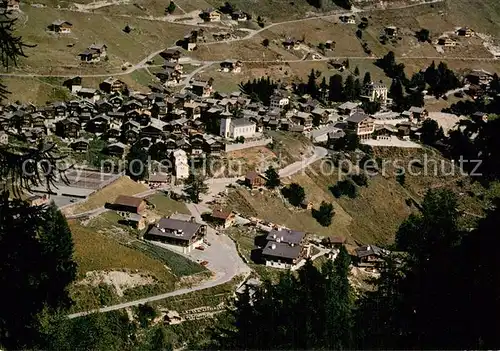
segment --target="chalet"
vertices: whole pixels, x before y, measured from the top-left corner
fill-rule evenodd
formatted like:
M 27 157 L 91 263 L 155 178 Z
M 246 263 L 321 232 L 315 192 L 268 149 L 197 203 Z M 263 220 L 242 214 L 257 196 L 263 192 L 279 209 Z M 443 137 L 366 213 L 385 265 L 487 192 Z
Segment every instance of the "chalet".
M 205 143 L 203 136 L 199 135 L 196 135 L 192 136 L 189 142 L 190 146 L 190 150 L 192 155 L 199 155 L 203 154 L 204 147 Z
M 98 62 L 107 57 L 107 46 L 104 44 L 92 44 L 88 49 L 83 52 L 79 54 L 81 61 L 86 62 L 92 63 L 94 62 Z
M 108 98 L 108 102 L 114 106 L 116 108 L 122 106 L 124 99 L 120 94 L 116 94 L 116 95 L 111 96 Z
M 94 102 L 99 100 L 100 98 L 100 93 L 97 89 L 89 88 L 81 88 L 77 93 L 77 95 L 84 99 L 87 99 Z
M 132 128 L 122 131 L 121 135 L 121 139 L 127 143 L 128 144 L 132 144 L 139 140 L 140 136 L 140 132 L 139 127 L 135 128 Z
M 470 37 L 474 35 L 474 31 L 471 29 L 467 27 L 461 27 L 463 28 L 459 28 L 456 33 L 457 33 L 457 35 L 466 37 Z
M 224 61 L 220 64 L 222 72 L 230 72 L 237 73 L 241 72 L 242 64 L 242 62 L 238 60 L 228 60 Z
M 68 118 L 60 121 L 56 123 L 56 129 L 55 134 L 63 138 L 73 138 L 75 139 L 79 137 L 80 129 L 81 131 L 81 126 L 80 122 L 75 119 Z
M 123 93 L 126 89 L 127 91 L 127 85 L 122 81 L 118 79 L 113 77 L 110 77 L 100 83 L 99 88 L 103 91 L 107 93 L 117 93 L 115 92 Z
M 343 15 L 339 17 L 339 19 L 342 23 L 349 24 L 356 24 L 356 20 L 354 15 Z
M 346 115 L 350 116 L 355 113 L 358 109 L 360 104 L 356 102 L 346 102 L 337 107 L 338 113 L 342 115 Z
M 177 62 L 167 62 L 162 66 L 166 69 L 173 70 L 182 73 L 183 71 L 183 66 Z
M 313 118 L 311 114 L 306 112 L 299 112 L 301 111 L 294 113 L 291 117 L 292 122 L 298 125 L 304 126 L 304 128 L 311 128 L 312 124 Z
M 119 142 L 108 145 L 106 148 L 106 151 L 108 155 L 119 157 L 123 157 L 124 153 L 125 153 L 126 145 L 120 142 Z
M 300 48 L 300 42 L 297 40 L 290 38 L 288 38 L 282 43 L 284 48 L 287 50 L 292 50 L 290 49 L 297 50 Z
M 184 110 L 186 111 L 186 115 L 187 117 L 192 119 L 196 119 L 201 117 L 201 104 L 196 102 L 192 102 L 194 103 L 185 103 L 184 106 Z
M 161 173 L 153 173 L 155 174 L 150 174 L 148 179 L 147 182 L 151 189 L 152 188 L 156 188 L 164 185 L 170 182 L 170 176 L 169 174 Z
M 202 97 L 207 97 L 211 95 L 213 90 L 212 85 L 210 81 L 207 82 L 203 81 L 196 81 L 192 83 L 192 87 L 191 91 L 195 94 Z
M 398 35 L 398 31 L 397 27 L 393 26 L 388 26 L 384 28 L 384 34 L 389 37 L 394 37 Z
M 208 8 L 208 9 L 203 10 L 200 16 L 204 21 L 209 22 L 217 22 L 221 20 L 221 12 L 212 8 Z
M 169 218 L 162 218 L 158 223 L 148 230 L 144 237 L 147 240 L 152 240 L 161 242 L 167 245 L 171 249 L 185 254 L 190 252 L 197 246 L 202 245 L 206 232 L 206 225 L 200 224 L 193 221 L 187 221 Z
M 328 248 L 339 248 L 344 245 L 346 244 L 346 238 L 341 236 L 330 236 L 323 239 L 322 242 L 323 245 Z
M 240 10 L 236 10 L 238 11 L 234 11 L 231 15 L 231 18 L 236 21 L 247 21 L 248 19 L 248 15 Z
M 378 265 L 383 262 L 383 257 L 387 255 L 388 251 L 380 248 L 374 245 L 364 245 L 355 249 L 355 255 L 354 260 L 358 266 L 363 267 L 368 267 L 372 268 Z
M 146 203 L 144 199 L 136 197 L 124 195 L 119 195 L 113 203 L 108 203 L 106 207 L 120 212 L 126 212 L 138 214 L 142 213 L 146 208 Z
M 246 185 L 251 188 L 255 188 L 262 187 L 264 186 L 266 182 L 266 178 L 262 175 L 254 171 L 251 171 L 246 174 L 245 179 L 245 185 Z
M 71 143 L 70 146 L 75 152 L 82 152 L 80 153 L 86 152 L 88 151 L 89 143 L 88 139 L 80 138 Z
M 63 102 L 59 101 L 52 103 L 53 111 L 53 113 L 55 117 L 64 117 L 67 115 L 68 109 L 67 105 Z
M 410 113 L 409 119 L 410 121 L 417 120 L 418 122 L 422 122 L 427 118 L 429 114 L 427 110 L 426 109 L 422 107 L 418 107 L 412 106 L 409 110 L 408 112 Z
M 181 72 L 178 71 L 170 68 L 166 68 L 164 71 L 156 73 L 156 76 L 165 87 L 173 86 L 179 84 L 179 83 L 181 79 Z
M 220 141 L 216 139 L 212 138 L 206 138 L 205 141 L 204 149 L 208 154 L 213 155 L 218 155 L 225 151 L 225 145 Z
M 301 261 L 309 256 L 309 247 L 304 245 L 305 233 L 286 229 L 280 230 L 271 230 L 266 238 L 267 243 L 262 252 L 262 256 L 267 266 L 285 269 L 296 269 Z
M 457 46 L 458 42 L 454 39 L 447 36 L 441 36 L 438 40 L 438 45 L 440 45 L 446 47 L 453 47 Z
M 320 122 L 320 124 L 324 124 L 328 123 L 330 117 L 330 113 L 326 110 L 321 108 L 316 107 L 311 113 L 313 117 L 314 118 L 319 120 Z
M 288 94 L 282 91 L 276 90 L 270 98 L 270 107 L 273 108 L 279 108 L 279 109 L 283 108 L 288 105 L 289 105 L 290 102 Z
M 72 25 L 70 22 L 63 20 L 57 20 L 52 23 L 49 27 L 50 31 L 61 34 L 67 34 L 71 33 Z
M 96 104 L 97 112 L 101 113 L 105 113 L 109 112 L 113 110 L 113 105 L 109 102 L 106 100 L 101 99 L 101 100 L 96 101 Z
M 109 127 L 110 123 L 110 117 L 106 115 L 102 114 L 100 114 L 89 120 L 86 126 L 87 130 L 90 132 L 99 134 L 105 133 Z
M 227 40 L 231 38 L 231 33 L 227 32 L 216 32 L 218 33 L 213 33 L 212 35 L 215 41 L 220 41 Z
M 214 209 L 211 215 L 211 220 L 218 228 L 225 229 L 233 225 L 235 221 L 235 215 L 230 211 L 224 211 L 220 209 Z
M 490 84 L 493 79 L 493 74 L 487 71 L 483 70 L 474 70 L 465 76 L 467 77 L 465 77 L 468 83 L 472 85 L 485 86 L 489 84 Z
M 347 130 L 354 133 L 361 139 L 368 139 L 375 130 L 375 125 L 373 120 L 370 116 L 360 112 L 357 112 L 351 116 L 347 120 Z
M 178 62 L 182 52 L 176 49 L 167 49 L 165 50 L 159 54 L 166 62 Z
M 339 129 L 335 129 L 335 130 L 328 132 L 327 137 L 327 144 L 328 148 L 333 149 L 335 148 L 335 144 L 336 145 L 338 140 L 344 138 L 346 134 L 345 133 L 343 130 Z

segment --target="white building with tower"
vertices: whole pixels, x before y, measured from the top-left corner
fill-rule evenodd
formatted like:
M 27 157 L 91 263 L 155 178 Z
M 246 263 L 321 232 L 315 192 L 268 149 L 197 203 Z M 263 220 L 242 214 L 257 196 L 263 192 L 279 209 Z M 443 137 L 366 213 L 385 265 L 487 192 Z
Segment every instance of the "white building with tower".
M 247 138 L 251 138 L 255 136 L 256 132 L 256 124 L 248 119 L 246 118 L 233 118 L 230 116 L 225 116 L 221 119 L 220 126 L 220 134 L 222 137 L 234 139 L 241 137 Z
M 365 88 L 365 96 L 372 102 L 378 100 L 380 101 L 382 105 L 386 105 L 388 98 L 388 89 L 386 85 L 381 83 L 377 83 L 371 82 L 372 83 L 366 85 Z
M 270 107 L 273 108 L 277 108 L 281 109 L 285 106 L 289 105 L 290 101 L 288 96 L 287 96 L 281 92 L 276 92 L 275 90 L 275 92 L 270 98 Z
M 183 150 L 179 149 L 174 151 L 173 150 L 172 157 L 174 161 L 174 164 L 176 179 L 181 180 L 187 179 L 189 176 L 189 166 L 186 152 Z

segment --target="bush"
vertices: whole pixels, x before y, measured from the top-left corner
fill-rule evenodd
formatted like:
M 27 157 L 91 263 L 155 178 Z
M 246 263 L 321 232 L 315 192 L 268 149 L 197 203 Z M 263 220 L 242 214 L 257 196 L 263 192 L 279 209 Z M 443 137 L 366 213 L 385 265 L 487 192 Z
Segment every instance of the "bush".
M 330 187 L 330 190 L 335 197 L 339 198 L 344 195 L 348 196 L 350 198 L 356 198 L 358 194 L 356 186 L 352 179 L 345 179 L 345 180 L 337 182 L 335 185 Z
M 325 227 L 327 227 L 331 224 L 334 213 L 333 205 L 324 201 L 323 201 L 320 206 L 319 210 L 312 209 L 312 215 L 318 222 L 320 224 Z
M 351 179 L 359 186 L 368 186 L 368 179 L 365 173 L 359 173 L 361 174 L 356 174 L 351 176 Z
M 293 183 L 282 189 L 282 193 L 284 197 L 288 199 L 288 200 L 292 205 L 297 207 L 300 206 L 305 199 L 305 192 L 303 187 L 296 183 Z

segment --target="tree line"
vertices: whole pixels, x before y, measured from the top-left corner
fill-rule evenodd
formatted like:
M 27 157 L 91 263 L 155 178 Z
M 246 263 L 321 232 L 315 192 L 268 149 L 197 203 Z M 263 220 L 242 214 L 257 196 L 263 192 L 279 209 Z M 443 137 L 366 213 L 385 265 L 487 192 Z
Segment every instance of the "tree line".
M 500 338 L 495 324 L 499 308 L 500 279 L 496 273 L 500 258 L 496 252 L 500 239 L 496 232 L 500 219 L 500 207 L 495 207 L 471 230 L 465 230 L 458 225 L 459 212 L 456 196 L 449 190 L 429 190 L 423 201 L 421 213 L 410 215 L 398 229 L 393 253 L 385 256 L 380 268 L 380 277 L 373 282 L 375 288 L 364 292 L 353 289 L 349 282 L 350 259 L 345 249 L 341 248 L 335 261 L 329 260 L 318 269 L 309 261 L 296 273 L 284 272 L 276 285 L 267 281 L 251 296 L 248 291 L 239 296 L 232 314 L 232 327 L 215 328 L 213 344 L 202 346 L 209 349 L 429 349 L 499 348 Z

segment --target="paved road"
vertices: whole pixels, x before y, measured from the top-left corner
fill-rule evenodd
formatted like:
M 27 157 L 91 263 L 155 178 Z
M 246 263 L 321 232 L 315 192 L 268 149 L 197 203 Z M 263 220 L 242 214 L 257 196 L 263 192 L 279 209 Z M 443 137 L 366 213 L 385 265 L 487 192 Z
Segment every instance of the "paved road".
M 327 149 L 320 147 L 314 147 L 314 154 L 310 157 L 304 160 L 293 163 L 280 170 L 279 173 L 280 177 L 287 177 L 297 173 L 306 169 L 310 165 L 320 159 L 324 158 L 328 153 Z
M 245 264 L 239 255 L 233 241 L 225 235 L 218 235 L 216 230 L 207 225 L 207 240 L 212 244 L 202 251 L 195 250 L 186 256 L 196 261 L 201 260 L 205 260 L 209 262 L 207 268 L 216 274 L 214 278 L 203 282 L 199 285 L 149 297 L 85 312 L 75 313 L 68 316 L 70 318 L 80 317 L 95 312 L 108 312 L 142 304 L 209 288 L 228 282 L 238 275 L 243 275 L 248 276 L 252 270 Z M 226 185 L 234 183 L 242 177 L 238 178 L 220 178 L 208 180 L 209 193 L 202 198 L 203 203 L 199 204 L 187 203 L 186 206 L 199 223 L 204 223 L 200 214 L 211 210 L 204 203 L 213 199 L 214 196 L 225 189 Z M 305 160 L 296 162 L 284 168 L 279 172 L 282 177 L 290 176 L 302 170 L 314 162 L 326 156 L 328 152 L 325 148 L 315 147 L 313 155 Z M 153 243 L 160 246 L 162 243 Z M 141 194 L 146 194 L 150 191 L 147 191 Z M 100 211 L 100 208 L 93 211 Z

